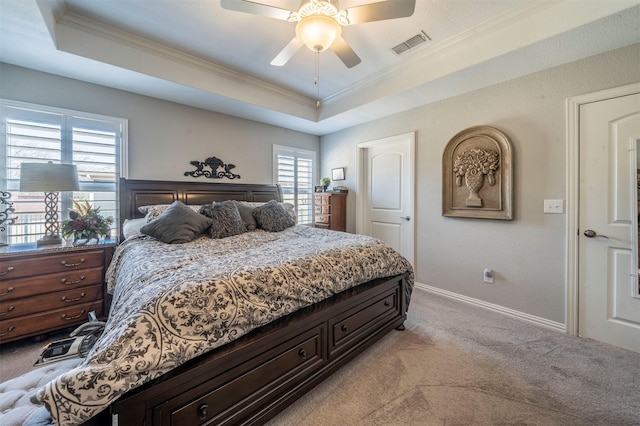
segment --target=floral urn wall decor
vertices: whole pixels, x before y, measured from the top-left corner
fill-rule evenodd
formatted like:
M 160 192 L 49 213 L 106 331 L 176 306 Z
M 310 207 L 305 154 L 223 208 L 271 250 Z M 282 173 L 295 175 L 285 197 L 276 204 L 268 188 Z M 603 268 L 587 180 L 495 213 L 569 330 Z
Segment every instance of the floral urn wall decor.
M 510 140 L 500 130 L 487 126 L 476 126 L 464 130 L 455 135 L 446 146 L 443 156 L 443 189 L 442 212 L 443 216 L 493 219 L 512 220 L 512 150 Z

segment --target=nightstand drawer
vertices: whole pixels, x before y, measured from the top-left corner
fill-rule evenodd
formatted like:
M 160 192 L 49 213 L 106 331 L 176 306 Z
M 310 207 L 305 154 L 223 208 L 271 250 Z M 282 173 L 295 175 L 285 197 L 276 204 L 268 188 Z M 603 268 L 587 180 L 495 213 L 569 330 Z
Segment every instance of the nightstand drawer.
M 102 283 L 103 271 L 103 267 L 99 267 L 90 269 L 51 274 L 0 282 L 0 302 L 3 302 L 23 297 L 35 296 L 40 294 L 44 294 Z
M 10 259 L 0 261 L 0 281 L 3 281 L 28 276 L 33 276 L 34 273 L 41 274 L 46 274 L 98 267 L 103 265 L 103 260 L 104 252 L 101 250 L 93 251 L 70 251 L 64 254 L 48 256 L 43 256 L 37 260 L 31 259 L 24 259 L 14 260 Z
M 90 311 L 95 311 L 98 316 L 102 316 L 102 300 L 97 300 L 90 303 L 83 304 L 27 316 L 23 316 L 15 319 L 0 320 L 0 342 L 12 340 L 21 337 L 37 334 L 70 326 L 86 322 L 88 318 L 87 316 Z
M 87 302 L 102 299 L 102 286 L 100 284 L 88 287 L 84 287 L 32 297 L 0 302 L 0 320 L 4 320 L 21 316 L 36 314 L 54 309 L 64 308 L 70 306 Z

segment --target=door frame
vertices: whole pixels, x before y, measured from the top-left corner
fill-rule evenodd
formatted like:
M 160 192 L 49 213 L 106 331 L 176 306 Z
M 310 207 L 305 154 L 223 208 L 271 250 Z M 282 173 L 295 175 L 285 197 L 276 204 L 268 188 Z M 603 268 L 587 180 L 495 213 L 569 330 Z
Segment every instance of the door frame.
M 579 296 L 578 292 L 579 288 L 579 213 L 580 177 L 579 173 L 580 155 L 580 109 L 581 105 L 634 94 L 640 92 L 640 83 L 633 84 L 568 98 L 566 102 L 567 156 L 567 207 L 566 230 L 566 301 L 565 324 L 567 334 L 577 336 L 579 331 Z
M 364 184 L 366 180 L 364 162 L 366 158 L 366 150 L 372 147 L 399 142 L 400 140 L 409 139 L 409 149 L 410 153 L 409 166 L 410 179 L 409 183 L 410 199 L 410 204 L 409 208 L 411 219 L 409 222 L 411 238 L 411 253 L 407 260 L 413 265 L 414 263 L 416 239 L 415 236 L 415 224 L 416 220 L 415 209 L 415 135 L 415 131 L 375 140 L 359 143 L 356 146 L 356 234 L 363 234 L 364 230 L 364 215 L 365 197 Z

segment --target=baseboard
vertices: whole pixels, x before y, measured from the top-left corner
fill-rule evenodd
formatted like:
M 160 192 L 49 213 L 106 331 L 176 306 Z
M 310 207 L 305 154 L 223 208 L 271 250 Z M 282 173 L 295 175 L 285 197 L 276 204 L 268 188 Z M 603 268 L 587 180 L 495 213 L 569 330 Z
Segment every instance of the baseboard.
M 567 332 L 565 324 L 553 321 L 540 317 L 518 311 L 498 305 L 442 289 L 425 284 L 416 282 L 413 286 L 417 289 L 441 295 L 487 309 L 513 317 L 524 320 L 528 322 L 558 331 L 563 333 Z

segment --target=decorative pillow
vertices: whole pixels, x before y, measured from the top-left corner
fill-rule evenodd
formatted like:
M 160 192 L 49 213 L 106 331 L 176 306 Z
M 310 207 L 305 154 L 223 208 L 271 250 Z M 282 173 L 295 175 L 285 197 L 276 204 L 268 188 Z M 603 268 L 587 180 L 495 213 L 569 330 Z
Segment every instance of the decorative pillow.
M 126 239 L 132 236 L 140 233 L 140 228 L 147 223 L 146 218 L 137 218 L 135 219 L 125 219 L 123 226 L 123 235 L 125 239 Z
M 252 231 L 256 229 L 257 225 L 252 213 L 254 208 L 246 204 L 238 201 L 233 201 L 236 206 L 243 222 L 247 231 Z
M 294 221 L 296 224 L 297 222 L 297 214 L 296 214 L 294 205 L 290 203 L 286 203 L 280 202 L 280 203 Z M 266 202 L 256 202 L 242 201 L 241 204 L 249 206 L 253 208 L 262 206 L 266 204 Z
M 223 238 L 244 233 L 247 230 L 234 201 L 225 201 L 223 202 L 217 202 L 203 206 L 200 210 L 201 214 L 210 217 L 212 220 L 210 232 L 212 238 Z
M 210 219 L 198 213 L 188 206 L 179 201 L 176 201 L 169 206 L 155 219 L 143 226 L 140 230 L 141 233 L 148 235 L 166 243 L 173 244 L 177 244 L 189 242 L 205 231 L 212 224 Z
M 145 214 L 145 218 L 148 223 L 160 216 L 171 204 L 159 204 L 157 205 L 151 205 L 141 206 L 137 209 L 142 213 Z M 202 205 L 189 205 L 187 206 L 197 213 Z
M 259 227 L 270 232 L 278 232 L 295 225 L 295 222 L 283 206 L 282 204 L 274 200 L 271 200 L 263 205 L 253 209 L 253 215 Z

